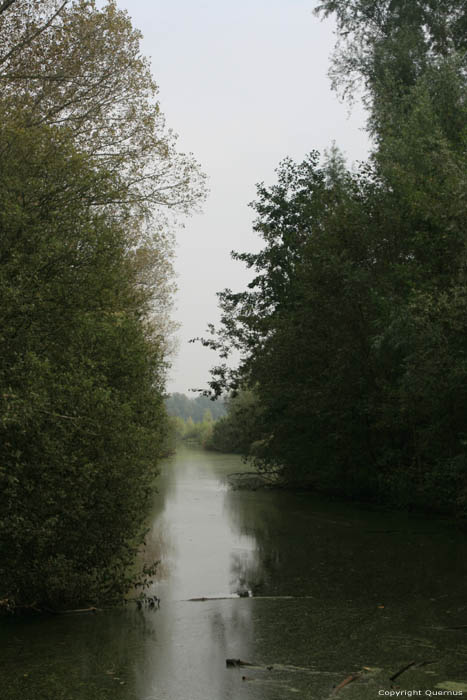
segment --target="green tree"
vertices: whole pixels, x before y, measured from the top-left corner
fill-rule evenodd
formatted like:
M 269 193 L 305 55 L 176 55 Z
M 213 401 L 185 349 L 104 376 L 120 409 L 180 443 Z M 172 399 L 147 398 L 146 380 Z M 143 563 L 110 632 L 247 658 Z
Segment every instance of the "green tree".
M 203 193 L 203 178 L 192 158 L 178 153 L 155 100 L 156 88 L 139 48 L 139 34 L 112 1 L 99 10 L 93 1 L 66 2 L 17 0 L 0 4 L 0 285 L 0 351 L 3 357 L 0 372 L 0 487 L 4 506 L 0 519 L 0 598 L 7 607 L 47 606 L 55 608 L 119 600 L 142 573 L 135 570 L 134 557 L 143 540 L 145 518 L 159 458 L 166 445 L 167 422 L 163 398 L 170 343 L 171 239 L 166 212 L 188 211 Z
M 141 33 L 133 28 L 127 13 L 119 9 L 112 0 L 98 8 L 94 0 L 76 0 L 70 3 L 53 0 L 33 4 L 28 0 L 16 0 L 0 17 L 0 79 L 5 108 L 12 117 L 26 125 L 45 124 L 65 127 L 81 151 L 93 156 L 110 171 L 119 175 L 121 186 L 115 203 L 130 202 L 134 205 L 150 205 L 146 212 L 158 210 L 159 215 L 166 215 L 168 207 L 187 212 L 197 203 L 204 190 L 204 180 L 194 159 L 176 151 L 176 136 L 168 129 L 156 99 L 157 87 L 151 75 L 148 60 L 141 55 L 140 45 Z
M 172 259 L 173 253 L 173 227 L 179 214 L 189 214 L 205 194 L 205 178 L 192 155 L 178 152 L 176 135 L 167 127 L 157 99 L 158 88 L 151 74 L 148 60 L 140 54 L 141 33 L 133 28 L 128 13 L 118 9 L 113 0 L 98 8 L 94 0 L 77 0 L 73 2 L 16 0 L 0 14 L 0 82 L 3 97 L 0 107 L 2 121 L 15 123 L 24 128 L 45 124 L 58 127 L 56 138 L 72 139 L 77 149 L 91 158 L 97 167 L 119 179 L 119 187 L 94 196 L 93 204 L 111 209 L 113 215 L 126 221 L 128 237 L 141 268 L 141 283 L 152 287 L 154 301 L 153 310 L 164 333 L 167 350 L 172 348 L 169 337 L 173 327 L 170 318 L 173 283 Z M 134 215 L 130 225 L 126 214 L 130 206 Z
M 204 422 L 206 417 L 206 412 L 210 413 L 212 419 L 216 420 L 224 415 L 226 411 L 223 400 L 212 401 L 205 396 L 198 396 L 190 398 L 183 394 L 175 392 L 167 397 L 166 402 L 167 413 L 172 416 L 177 416 L 185 420 L 191 417 L 194 422 Z
M 214 369 L 211 389 L 216 393 L 245 384 L 254 387 L 262 410 L 263 434 L 259 452 L 264 468 L 278 470 L 285 479 L 332 491 L 442 509 L 463 511 L 466 502 L 465 435 L 462 420 L 465 410 L 465 331 L 462 319 L 465 290 L 465 208 L 467 115 L 465 105 L 465 46 L 458 28 L 465 18 L 458 3 L 326 2 L 321 9 L 338 12 L 338 30 L 348 44 L 334 75 L 345 84 L 345 66 L 364 81 L 370 115 L 369 126 L 375 145 L 369 161 L 354 173 L 347 172 L 335 150 L 321 165 L 316 153 L 299 165 L 287 160 L 279 167 L 277 185 L 258 187 L 255 228 L 265 243 L 260 253 L 234 255 L 257 273 L 245 292 L 226 290 L 221 294 L 222 324 L 205 343 L 227 358 L 233 349 L 241 352 L 242 362 L 233 371 L 224 363 Z
M 251 456 L 255 455 L 255 447 L 259 447 L 262 435 L 260 419 L 261 411 L 257 398 L 253 392 L 248 390 L 242 390 L 227 400 L 227 415 L 220 419 L 214 424 L 212 434 L 206 445 L 208 449 L 221 452 L 241 454 Z
M 8 145 L 0 154 L 1 243 L 0 254 L 1 323 L 1 465 L 0 476 L 3 506 L 0 524 L 2 598 L 18 606 L 35 604 L 64 607 L 70 604 L 117 599 L 129 587 L 128 567 L 141 540 L 144 515 L 155 473 L 158 454 L 166 428 L 162 397 L 165 368 L 164 352 L 158 341 L 158 330 L 150 321 L 151 295 L 139 284 L 124 226 L 106 213 L 89 205 L 87 196 L 102 195 L 120 186 L 111 174 L 105 179 L 101 170 L 95 170 L 83 155 L 57 141 L 55 130 L 45 126 L 18 131 L 2 127 L 1 140 Z

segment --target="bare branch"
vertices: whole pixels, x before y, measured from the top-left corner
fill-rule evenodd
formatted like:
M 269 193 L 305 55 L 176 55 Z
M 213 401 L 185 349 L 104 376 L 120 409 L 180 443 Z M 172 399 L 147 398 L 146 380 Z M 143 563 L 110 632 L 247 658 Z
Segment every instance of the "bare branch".
M 27 46 L 30 43 L 47 29 L 49 28 L 54 20 L 64 8 L 67 4 L 69 0 L 64 0 L 64 1 L 57 11 L 51 16 L 47 22 L 36 30 L 32 35 L 25 37 L 25 39 L 17 45 L 14 46 L 5 56 L 0 59 L 0 65 L 8 60 L 13 54 Z M 12 0 L 13 3 L 16 0 Z
M 39 73 L 35 74 L 13 74 L 5 73 L 0 75 L 0 80 L 14 81 L 17 80 L 30 80 L 53 81 L 73 80 L 76 76 L 60 74 L 43 74 Z

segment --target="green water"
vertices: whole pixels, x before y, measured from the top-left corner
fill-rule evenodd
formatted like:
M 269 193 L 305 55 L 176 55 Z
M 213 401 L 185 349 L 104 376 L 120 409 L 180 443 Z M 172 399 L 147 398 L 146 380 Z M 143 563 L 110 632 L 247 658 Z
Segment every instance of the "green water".
M 467 693 L 467 565 L 465 536 L 445 523 L 417 516 L 382 513 L 324 501 L 309 494 L 229 490 L 226 475 L 244 469 L 238 457 L 183 449 L 165 464 L 154 505 L 153 526 L 146 556 L 162 559 L 153 591 L 161 600 L 160 609 L 137 610 L 134 606 L 97 614 L 0 621 L 0 700 L 280 700 L 296 698 L 323 700 L 335 697 L 362 700 L 391 696 L 380 693 L 393 690 L 415 690 L 427 698 L 425 691 Z M 237 668 L 226 668 L 225 658 L 239 658 L 254 665 Z M 413 665 L 392 683 L 389 677 L 413 661 Z M 353 673 L 361 676 L 339 689 L 335 688 Z M 239 591 L 251 591 L 251 597 L 231 597 Z

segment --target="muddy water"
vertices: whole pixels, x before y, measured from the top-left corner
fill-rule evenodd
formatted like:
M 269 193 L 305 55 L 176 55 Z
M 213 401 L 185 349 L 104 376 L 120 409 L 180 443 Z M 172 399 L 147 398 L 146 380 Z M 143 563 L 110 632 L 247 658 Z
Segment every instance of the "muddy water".
M 245 468 L 237 457 L 184 449 L 165 464 L 155 502 L 148 555 L 162 561 L 151 593 L 161 598 L 160 608 L 139 610 L 135 607 L 93 615 L 2 621 L 0 630 L 1 698 L 7 700 L 278 700 L 293 698 L 324 700 L 337 697 L 359 700 L 386 697 L 394 690 L 416 691 L 412 697 L 467 696 L 467 548 L 464 536 L 448 524 L 418 516 L 382 513 L 324 501 L 308 494 L 229 490 L 227 475 Z M 225 658 L 241 659 L 253 665 L 226 668 Z M 389 678 L 411 663 L 393 682 Z

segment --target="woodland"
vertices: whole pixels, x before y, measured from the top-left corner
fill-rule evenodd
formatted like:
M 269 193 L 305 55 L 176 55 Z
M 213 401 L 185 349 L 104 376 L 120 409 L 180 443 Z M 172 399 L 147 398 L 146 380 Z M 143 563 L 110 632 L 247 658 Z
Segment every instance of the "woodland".
M 173 232 L 178 218 L 196 210 L 206 193 L 205 177 L 194 157 L 181 153 L 157 102 L 157 88 L 140 48 L 140 34 L 113 0 L 101 5 L 91 0 L 3 0 L 0 4 L 0 488 L 0 611 L 41 611 L 119 602 L 155 570 L 137 556 L 143 545 L 160 460 L 168 451 L 175 424 L 167 415 L 166 379 L 173 347 Z M 406 508 L 418 508 L 465 517 L 467 510 L 467 153 L 467 15 L 464 0 L 325 0 L 315 9 L 318 16 L 336 20 L 337 43 L 330 73 L 335 88 L 344 99 L 364 101 L 372 149 L 367 161 L 350 168 L 335 144 L 323 156 L 312 150 L 300 163 L 287 158 L 278 166 L 276 183 L 257 186 L 254 228 L 264 245 L 258 253 L 236 252 L 233 257 L 254 272 L 247 289 L 220 292 L 221 322 L 201 341 L 220 355 L 205 394 L 227 397 L 228 415 L 197 401 L 200 414 L 182 416 L 184 437 L 188 421 L 207 425 L 203 440 L 210 449 L 242 453 L 259 470 L 285 485 Z
M 249 392 L 251 398 L 216 427 L 213 440 L 221 447 L 235 431 L 237 445 L 261 469 L 287 484 L 352 498 L 465 516 L 467 504 L 467 435 L 465 425 L 467 402 L 467 163 L 466 156 L 467 122 L 467 12 L 462 0 L 325 0 L 314 10 L 322 18 L 335 17 L 337 41 L 330 72 L 334 87 L 344 99 L 364 101 L 372 149 L 368 159 L 350 170 L 336 144 L 323 156 L 313 151 L 298 163 L 286 158 L 278 167 L 274 185 L 260 183 L 252 206 L 256 216 L 254 228 L 264 245 L 259 253 L 235 252 L 232 257 L 250 268 L 254 278 L 245 290 L 220 292 L 221 322 L 201 341 L 221 355 L 210 382 L 211 396 Z M 230 362 L 232 354 L 242 357 L 238 366 Z

